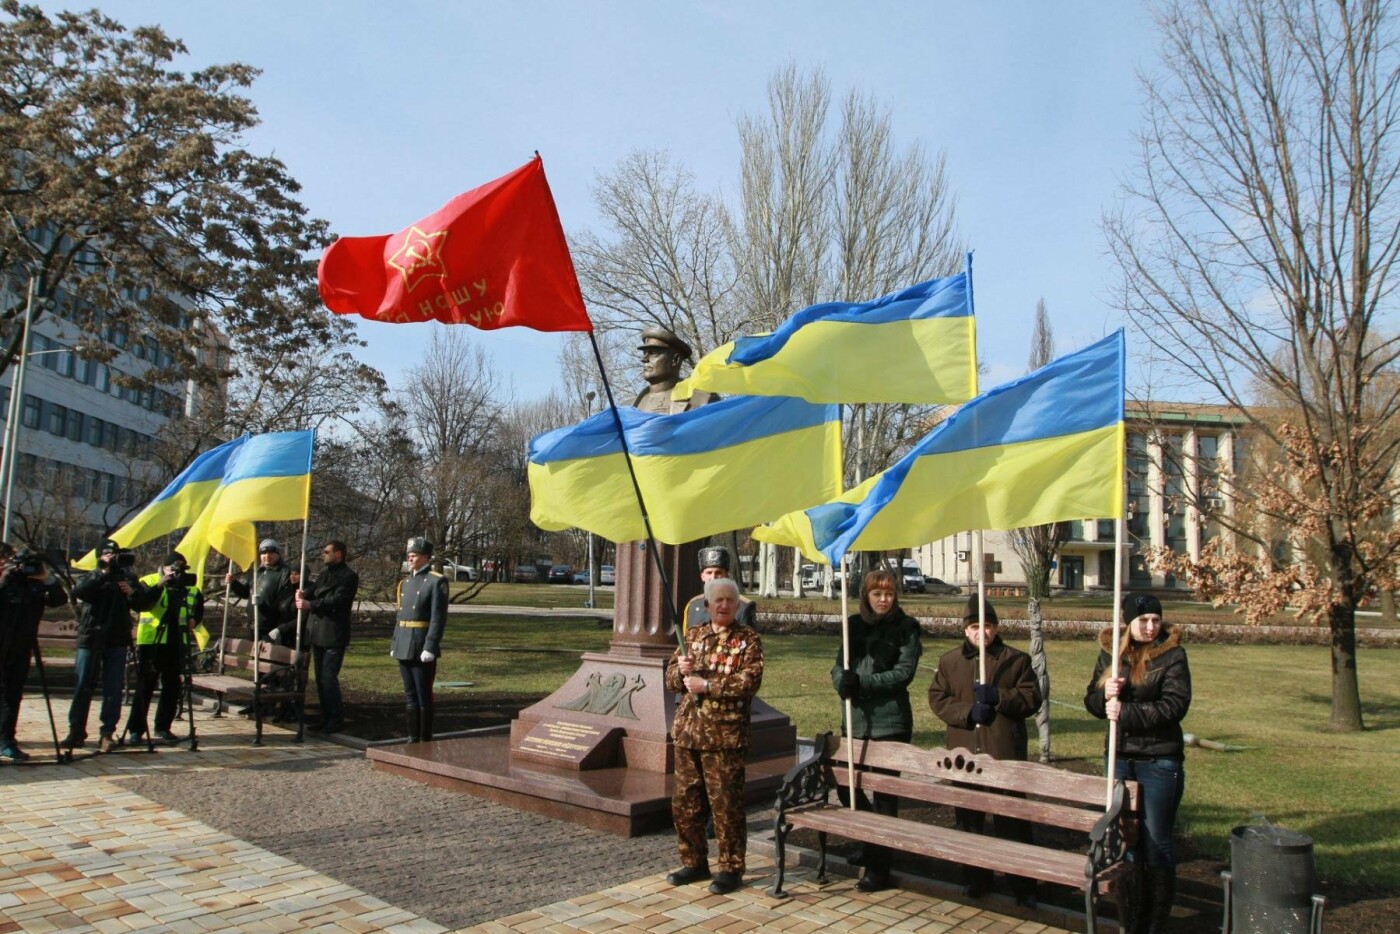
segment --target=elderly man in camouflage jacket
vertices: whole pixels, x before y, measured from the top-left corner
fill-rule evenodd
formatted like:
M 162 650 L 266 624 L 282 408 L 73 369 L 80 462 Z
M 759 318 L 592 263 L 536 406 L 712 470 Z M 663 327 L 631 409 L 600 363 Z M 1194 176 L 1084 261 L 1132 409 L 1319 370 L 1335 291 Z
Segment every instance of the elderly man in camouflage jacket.
M 398 661 L 406 698 L 406 716 L 409 740 L 427 742 L 433 739 L 433 687 L 447 614 L 448 588 L 445 577 L 431 570 L 433 544 L 420 536 L 408 540 L 406 547 L 410 576 L 400 584 L 397 622 L 391 642 L 390 655 Z
M 746 756 L 749 745 L 751 700 L 761 685 L 764 662 L 761 640 L 756 630 L 734 620 L 740 604 L 738 583 L 726 577 L 706 581 L 704 595 L 710 619 L 686 632 L 684 650 L 678 648 L 666 667 L 666 685 L 669 691 L 684 692 L 673 722 L 675 769 L 672 806 L 682 867 L 666 877 L 673 886 L 711 878 L 705 832 L 706 803 L 713 815 L 718 848 L 718 868 L 708 890 L 719 895 L 739 888 L 745 868 L 746 828 L 743 801 Z

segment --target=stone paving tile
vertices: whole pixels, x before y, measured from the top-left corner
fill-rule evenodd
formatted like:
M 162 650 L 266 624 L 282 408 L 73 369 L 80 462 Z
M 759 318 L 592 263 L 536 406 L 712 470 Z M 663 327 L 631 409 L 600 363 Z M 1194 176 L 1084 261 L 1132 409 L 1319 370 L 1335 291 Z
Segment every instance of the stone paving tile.
M 337 879 L 210 826 L 173 808 L 142 797 L 123 785 L 126 780 L 157 774 L 200 774 L 345 760 L 345 749 L 313 738 L 301 746 L 290 745 L 279 731 L 262 747 L 251 746 L 252 725 L 239 718 L 199 721 L 200 751 L 160 748 L 153 756 L 132 750 L 105 756 L 86 755 L 65 766 L 0 767 L 0 798 L 7 819 L 0 829 L 0 933 L 81 930 L 118 934 L 135 931 L 250 932 L 319 931 L 354 934 L 384 931 L 405 934 L 447 934 L 448 928 Z M 1059 930 L 944 898 L 895 890 L 866 896 L 842 879 L 819 885 L 802 868 L 788 874 L 792 897 L 778 901 L 767 895 L 773 867 L 769 858 L 752 854 L 744 888 L 727 896 L 711 895 L 704 886 L 669 887 L 663 872 L 453 931 L 457 934 L 542 934 L 592 932 L 615 934 L 668 934 L 693 929 L 728 934 L 771 930 L 788 934 L 880 934 L 1059 934 Z M 34 703 L 21 708 L 20 739 L 48 731 Z M 454 867 L 443 865 L 444 885 L 455 884 Z

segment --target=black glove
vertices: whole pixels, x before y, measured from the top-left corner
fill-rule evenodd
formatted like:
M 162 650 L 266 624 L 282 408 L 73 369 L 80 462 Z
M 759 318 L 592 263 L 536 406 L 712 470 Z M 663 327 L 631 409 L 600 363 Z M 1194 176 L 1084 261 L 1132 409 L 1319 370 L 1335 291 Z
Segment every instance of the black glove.
M 991 684 L 975 684 L 974 689 L 975 699 L 976 703 L 988 705 L 994 708 L 999 705 L 999 692 L 995 685 Z
M 855 671 L 847 669 L 842 671 L 837 690 L 839 697 L 843 700 L 852 700 L 858 697 L 860 693 L 860 677 Z
M 970 709 L 969 718 L 974 725 L 989 725 L 996 717 L 996 710 L 991 706 L 984 703 L 974 703 Z

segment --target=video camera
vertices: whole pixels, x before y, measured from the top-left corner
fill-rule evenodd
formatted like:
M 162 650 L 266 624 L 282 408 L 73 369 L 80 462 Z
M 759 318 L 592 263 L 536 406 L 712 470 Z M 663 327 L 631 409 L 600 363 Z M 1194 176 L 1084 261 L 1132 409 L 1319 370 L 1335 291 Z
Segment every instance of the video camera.
M 45 561 L 41 556 L 27 548 L 9 557 L 5 567 L 5 574 L 14 574 L 22 577 L 29 578 L 42 576 L 45 572 Z
M 170 573 L 163 578 L 163 583 L 168 587 L 173 586 L 189 588 L 197 585 L 197 576 L 188 570 L 186 565 L 178 563 L 170 566 Z
M 123 550 L 116 553 L 111 561 L 106 561 L 99 559 L 100 566 L 106 571 L 112 571 L 128 569 L 133 567 L 137 556 L 131 551 Z

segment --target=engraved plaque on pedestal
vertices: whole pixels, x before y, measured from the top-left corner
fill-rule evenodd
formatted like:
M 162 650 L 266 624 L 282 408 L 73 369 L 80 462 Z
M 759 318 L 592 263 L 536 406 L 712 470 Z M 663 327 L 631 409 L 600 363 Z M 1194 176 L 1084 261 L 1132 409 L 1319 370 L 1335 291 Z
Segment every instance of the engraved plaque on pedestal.
M 583 770 L 613 766 L 616 755 L 616 744 L 623 731 L 620 727 L 604 728 L 570 721 L 556 720 L 544 720 L 536 724 L 520 740 L 514 752 L 517 757 L 553 766 Z

